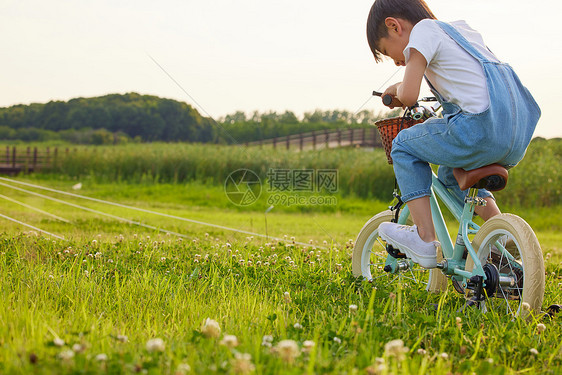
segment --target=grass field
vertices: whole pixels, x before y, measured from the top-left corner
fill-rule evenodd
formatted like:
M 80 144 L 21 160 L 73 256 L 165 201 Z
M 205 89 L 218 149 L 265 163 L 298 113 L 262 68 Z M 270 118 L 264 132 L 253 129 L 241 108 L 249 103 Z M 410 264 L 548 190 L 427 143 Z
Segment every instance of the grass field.
M 73 207 L 3 186 L 1 195 L 43 210 L 70 222 L 61 221 L 4 199 L 0 200 L 0 213 L 65 238 L 59 240 L 1 218 L 4 232 L 0 237 L 0 266 L 2 302 L 0 306 L 0 373 L 43 374 L 143 373 L 154 374 L 393 374 L 458 373 L 462 374 L 559 373 L 562 367 L 561 325 L 559 318 L 521 320 L 493 312 L 485 314 L 470 309 L 459 312 L 465 301 L 451 289 L 440 295 L 426 293 L 420 286 L 407 281 L 392 284 L 359 282 L 351 276 L 351 243 L 367 218 L 387 207 L 387 202 L 338 196 L 338 208 L 302 211 L 278 206 L 266 214 L 267 202 L 261 201 L 246 209 L 229 205 L 221 186 L 196 183 L 145 184 L 84 181 L 81 191 L 70 188 L 79 181 L 66 177 L 38 176 L 18 180 L 170 215 L 274 237 L 267 238 L 67 196 L 2 181 L 7 184 L 60 199 Z M 562 255 L 559 205 L 555 208 L 523 209 L 514 212 L 527 219 L 535 229 L 546 257 L 547 286 L 543 308 L 562 301 Z M 142 223 L 145 227 L 120 221 L 116 217 Z M 180 232 L 181 237 L 163 231 Z

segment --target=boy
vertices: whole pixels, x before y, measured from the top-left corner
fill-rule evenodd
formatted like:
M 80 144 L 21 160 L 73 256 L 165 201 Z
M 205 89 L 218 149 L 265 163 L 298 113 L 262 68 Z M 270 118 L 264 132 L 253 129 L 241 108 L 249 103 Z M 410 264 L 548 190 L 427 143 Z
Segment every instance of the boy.
M 416 103 L 419 94 L 421 82 L 424 77 L 443 108 L 443 118 L 433 118 L 400 132 L 393 142 L 391 154 L 395 173 L 403 200 L 407 204 L 415 225 L 411 227 L 392 223 L 382 223 L 379 228 L 380 237 L 399 249 L 415 262 L 426 268 L 436 267 L 436 249 L 439 244 L 436 239 L 429 203 L 431 180 L 430 163 L 439 165 L 438 177 L 462 201 L 466 193 L 461 191 L 452 173 L 453 168 L 473 169 L 496 163 L 508 168 L 515 166 L 523 157 L 540 115 L 540 109 L 528 91 L 521 83 L 509 65 L 501 63 L 486 47 L 481 36 L 462 20 L 451 24 L 438 21 L 423 0 L 376 0 L 371 9 L 367 23 L 367 39 L 376 61 L 381 61 L 381 54 L 392 58 L 397 66 L 406 66 L 403 81 L 387 88 L 384 94 L 395 96 L 407 107 Z M 478 195 L 486 200 L 486 206 L 477 207 L 476 212 L 485 220 L 500 213 L 491 193 L 481 188 Z

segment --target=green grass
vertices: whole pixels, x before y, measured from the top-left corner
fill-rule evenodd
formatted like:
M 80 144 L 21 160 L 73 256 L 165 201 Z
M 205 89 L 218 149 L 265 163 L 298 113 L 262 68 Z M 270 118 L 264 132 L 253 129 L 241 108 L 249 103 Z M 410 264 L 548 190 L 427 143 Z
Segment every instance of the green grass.
M 351 274 L 352 241 L 368 218 L 388 205 L 384 202 L 339 196 L 337 208 L 303 211 L 279 206 L 267 214 L 268 234 L 283 239 L 274 241 L 158 216 L 49 193 L 70 202 L 187 235 L 185 239 L 118 221 L 5 188 L 1 193 L 72 221 L 68 225 L 4 200 L 0 201 L 0 212 L 67 238 L 63 240 L 46 237 L 2 219 L 3 233 L 0 237 L 0 373 L 75 374 L 183 373 L 206 374 L 242 373 L 246 352 L 256 374 L 364 374 L 379 373 L 392 374 L 459 373 L 463 374 L 558 373 L 561 367 L 560 319 L 544 320 L 538 316 L 528 321 L 493 313 L 483 314 L 473 309 L 457 312 L 465 303 L 451 288 L 441 295 L 429 294 L 413 283 L 358 282 Z M 220 187 L 200 183 L 164 184 L 101 183 L 85 179 L 80 194 L 188 218 L 265 234 L 265 201 L 243 209 L 229 204 Z M 562 302 L 560 212 L 555 210 L 526 208 L 516 211 L 534 226 L 546 256 L 547 288 L 543 307 Z M 63 177 L 36 176 L 24 180 L 75 193 L 70 187 L 78 181 Z M 222 330 L 218 338 L 204 336 L 203 322 L 208 318 L 216 320 Z M 298 356 L 284 358 L 278 347 L 283 340 L 295 340 Z M 384 348 L 388 342 L 400 338 L 407 348 L 401 357 Z M 152 338 L 161 338 L 165 345 L 162 351 L 149 351 L 145 345 Z M 239 345 L 233 348 L 220 344 L 226 335 L 236 335 Z M 292 237 L 303 243 L 311 241 L 315 247 L 293 244 Z M 547 325 L 543 334 L 537 331 L 538 322 Z M 271 345 L 262 345 L 264 336 L 271 336 Z M 311 350 L 303 351 L 309 340 L 315 343 Z M 55 339 L 62 339 L 65 345 L 55 346 Z M 350 311 L 350 305 L 357 305 L 357 312 Z M 107 359 L 97 360 L 102 353 Z
M 386 200 L 394 185 L 394 176 L 391 166 L 387 164 L 383 149 L 368 151 L 361 149 L 337 149 L 297 152 L 279 147 L 275 150 L 269 147 L 264 148 L 191 144 L 173 144 L 155 143 L 151 144 L 132 144 L 115 146 L 77 147 L 67 155 L 60 150 L 56 167 L 43 172 L 83 181 L 88 180 L 99 183 L 122 182 L 136 184 L 181 184 L 197 181 L 218 186 L 222 185 L 229 174 L 241 168 L 253 170 L 266 184 L 268 171 L 283 169 L 297 170 L 308 169 L 334 169 L 338 171 L 338 195 L 345 197 L 358 197 L 364 199 Z M 562 161 L 562 139 L 536 139 L 531 143 L 526 156 L 518 166 L 510 170 L 508 190 L 497 193 L 498 199 L 506 205 L 528 208 L 558 206 L 562 205 L 561 191 L 562 175 L 557 167 Z

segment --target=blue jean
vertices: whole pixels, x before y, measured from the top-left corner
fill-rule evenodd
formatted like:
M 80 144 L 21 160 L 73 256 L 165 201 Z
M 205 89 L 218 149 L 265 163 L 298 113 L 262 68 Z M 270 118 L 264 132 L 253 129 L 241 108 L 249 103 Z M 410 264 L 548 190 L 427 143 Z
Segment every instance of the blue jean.
M 440 165 L 438 177 L 461 201 L 467 192 L 461 191 L 452 173 L 452 168 L 461 168 L 469 170 L 495 163 L 508 167 L 515 166 L 523 157 L 529 144 L 540 115 L 540 109 L 528 91 L 521 83 L 509 65 L 488 61 L 452 26 L 442 22 L 438 22 L 445 32 L 482 64 L 486 78 L 491 106 L 483 112 L 477 114 L 465 112 L 455 104 L 445 101 L 429 82 L 430 87 L 443 106 L 443 118 L 433 118 L 407 129 L 402 130 L 393 141 L 391 154 L 395 173 L 404 202 L 430 195 L 431 179 L 431 169 L 429 163 Z M 485 197 L 492 196 L 490 192 L 481 189 L 478 196 Z

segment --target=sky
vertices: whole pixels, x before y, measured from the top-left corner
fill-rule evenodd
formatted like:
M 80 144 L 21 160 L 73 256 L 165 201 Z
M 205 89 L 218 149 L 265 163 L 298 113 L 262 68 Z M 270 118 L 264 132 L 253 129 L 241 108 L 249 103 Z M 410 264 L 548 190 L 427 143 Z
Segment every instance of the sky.
M 218 118 L 237 111 L 292 111 L 298 115 L 318 109 L 355 111 L 365 109 L 377 112 L 385 110 L 378 98 L 371 98 L 371 92 L 400 81 L 403 74 L 390 60 L 376 64 L 368 47 L 365 34 L 365 22 L 373 0 L 133 0 L 0 0 L 0 32 L 3 37 L 0 49 L 0 107 L 117 93 L 134 92 L 175 99 L 191 104 L 204 115 Z M 540 105 L 543 113 L 534 135 L 549 138 L 562 136 L 562 121 L 559 117 L 562 81 L 562 31 L 558 17 L 562 12 L 562 1 L 548 0 L 537 3 L 526 0 L 426 0 L 438 19 L 449 21 L 463 19 L 482 34 L 488 46 L 499 58 L 512 66 Z

